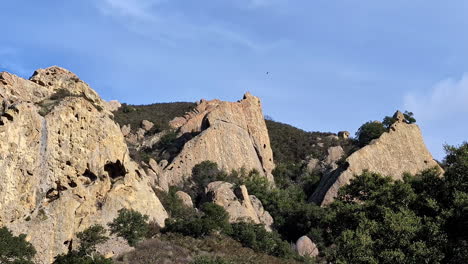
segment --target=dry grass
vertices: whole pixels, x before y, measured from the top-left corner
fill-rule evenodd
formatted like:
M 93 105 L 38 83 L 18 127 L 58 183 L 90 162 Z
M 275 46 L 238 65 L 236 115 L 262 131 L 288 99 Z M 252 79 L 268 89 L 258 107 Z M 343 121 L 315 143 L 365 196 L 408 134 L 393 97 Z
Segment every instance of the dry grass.
M 260 263 L 277 264 L 292 264 L 300 262 L 289 260 L 282 259 L 256 252 L 251 249 L 242 247 L 240 243 L 230 238 L 220 235 L 215 235 L 201 239 L 197 239 L 190 237 L 186 237 L 176 234 L 164 234 L 159 237 L 145 241 L 138 245 L 135 250 L 122 256 L 116 257 L 116 263 L 121 264 L 158 264 L 162 263 L 167 264 L 179 264 L 191 263 L 199 255 L 219 256 L 229 262 L 239 264 L 256 264 Z

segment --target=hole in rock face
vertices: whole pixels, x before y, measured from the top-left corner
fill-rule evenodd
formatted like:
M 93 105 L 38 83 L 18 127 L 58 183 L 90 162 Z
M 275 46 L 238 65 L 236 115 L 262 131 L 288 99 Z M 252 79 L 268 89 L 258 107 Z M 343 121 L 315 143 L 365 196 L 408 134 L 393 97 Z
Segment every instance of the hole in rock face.
M 69 176 L 67 176 L 67 177 L 69 181 L 68 180 L 68 185 L 72 188 L 76 188 L 77 186 L 76 182 L 72 180 L 71 180 Z
M 60 195 L 59 191 L 53 188 L 49 190 L 48 190 L 46 194 L 46 198 L 50 200 L 48 201 L 53 201 L 58 199 L 60 196 Z
M 113 162 L 108 162 L 104 167 L 104 169 L 108 174 L 110 178 L 114 179 L 121 176 L 125 176 L 127 173 L 126 169 L 119 159 L 115 163 Z
M 96 181 L 98 177 L 92 172 L 88 169 L 86 169 L 86 171 L 81 175 L 88 178 L 92 181 Z
M 264 149 L 266 149 L 266 144 L 263 145 Z
M 66 161 L 66 165 L 71 166 L 71 161 Z

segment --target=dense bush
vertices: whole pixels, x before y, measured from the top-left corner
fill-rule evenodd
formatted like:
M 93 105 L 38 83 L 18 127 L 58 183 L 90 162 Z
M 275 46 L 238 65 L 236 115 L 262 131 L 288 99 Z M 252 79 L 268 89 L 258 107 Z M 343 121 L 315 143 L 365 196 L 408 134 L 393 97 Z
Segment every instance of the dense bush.
M 106 259 L 101 255 L 95 252 L 97 245 L 103 243 L 109 239 L 105 234 L 106 233 L 105 228 L 99 225 L 95 225 L 90 227 L 84 231 L 77 234 L 80 244 L 78 250 L 72 250 L 66 254 L 62 254 L 55 257 L 54 264 L 111 264 L 113 263 L 111 259 Z
M 152 128 L 152 133 L 154 133 L 169 129 L 169 122 L 176 117 L 184 116 L 185 113 L 193 109 L 196 105 L 195 103 L 183 102 L 175 102 L 173 103 L 161 103 L 146 105 L 134 105 L 122 104 L 122 107 L 117 110 L 114 114 L 115 121 L 122 126 L 125 125 L 130 124 L 132 129 L 135 130 L 140 127 L 142 121 L 147 120 L 152 122 L 156 125 Z
M 76 251 L 75 251 L 70 252 L 70 253 L 57 256 L 54 261 L 53 264 L 113 264 L 114 262 L 110 259 L 104 257 L 100 255 L 90 256 L 86 255 L 82 255 L 82 254 Z
M 138 212 L 130 209 L 122 208 L 124 209 L 119 210 L 119 216 L 107 225 L 110 227 L 111 234 L 115 234 L 127 240 L 130 246 L 134 246 L 140 241 L 145 238 L 149 230 L 149 226 L 148 221 L 149 217 Z
M 0 229 L 0 263 L 5 264 L 33 264 L 32 259 L 35 255 L 36 251 L 30 242 L 25 241 L 26 235 L 23 234 L 18 236 L 15 236 L 5 227 L 0 228 Z
M 369 121 L 361 126 L 356 133 L 356 136 L 360 147 L 361 146 L 362 147 L 369 144 L 372 140 L 379 138 L 383 133 L 387 132 L 387 130 L 384 125 L 380 122 L 376 121 Z
M 250 194 L 255 196 L 260 199 L 265 209 L 270 213 L 274 220 L 274 227 L 285 240 L 294 242 L 300 237 L 309 232 L 314 226 L 314 225 L 323 214 L 323 208 L 307 202 L 307 197 L 304 191 L 300 186 L 292 185 L 284 189 L 277 188 L 273 188 L 265 178 L 257 174 L 251 174 L 249 178 L 243 182 L 246 186 Z
M 329 136 L 333 136 L 333 133 L 312 132 L 308 132 L 286 124 L 270 120 L 266 120 L 266 125 L 268 130 L 270 141 L 274 156 L 275 163 L 299 163 L 304 160 L 309 156 L 320 159 L 324 159 L 327 154 L 327 149 L 331 146 L 341 145 L 347 154 L 352 152 L 355 147 L 354 141 L 351 139 L 334 139 Z
M 289 243 L 283 241 L 279 235 L 275 232 L 270 232 L 266 231 L 264 225 L 258 225 L 250 223 L 241 222 L 232 224 L 232 230 L 231 237 L 236 240 L 240 242 L 243 246 L 251 248 L 257 251 L 266 253 L 267 254 L 284 258 L 289 258 L 294 256 L 294 253 Z
M 229 215 L 222 207 L 213 203 L 204 203 L 201 207 L 201 214 L 194 214 L 188 217 L 170 218 L 166 219 L 165 228 L 161 231 L 166 232 L 180 233 L 186 236 L 199 237 L 210 235 L 215 232 L 227 233 L 231 233 L 231 226 L 229 223 Z

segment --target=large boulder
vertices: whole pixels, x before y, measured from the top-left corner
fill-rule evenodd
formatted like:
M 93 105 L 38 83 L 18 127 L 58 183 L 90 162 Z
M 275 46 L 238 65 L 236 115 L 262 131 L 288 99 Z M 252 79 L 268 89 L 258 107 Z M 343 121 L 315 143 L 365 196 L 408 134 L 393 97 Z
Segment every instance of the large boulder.
M 298 239 L 296 243 L 295 248 L 298 254 L 298 255 L 308 257 L 316 257 L 319 255 L 319 251 L 315 243 L 314 244 L 310 238 L 306 236 L 303 236 Z
M 256 224 L 263 224 L 267 230 L 271 230 L 271 226 L 273 223 L 273 219 L 269 213 L 263 207 L 260 201 L 254 196 L 248 194 L 247 188 L 243 185 L 234 189 L 234 185 L 228 182 L 216 181 L 207 185 L 205 192 L 207 201 L 212 202 L 221 206 L 227 211 L 230 217 L 230 222 L 236 222 L 245 221 L 252 222 Z
M 402 179 L 403 173 L 408 173 L 415 174 L 423 170 L 436 167 L 442 170 L 438 164 L 434 159 L 426 147 L 419 127 L 415 124 L 409 124 L 400 118 L 390 127 L 389 131 L 383 134 L 368 145 L 351 154 L 345 161 L 345 165 L 335 170 L 324 175 L 316 190 L 309 199 L 318 204 L 326 205 L 332 202 L 337 195 L 339 188 L 349 183 L 351 179 L 367 170 L 398 179 Z
M 271 173 L 274 167 L 272 150 L 259 98 L 248 93 L 244 95 L 244 99 L 237 102 L 224 102 L 219 100 L 205 101 L 200 101 L 195 109 L 184 116 L 174 119 L 169 123 L 173 128 L 178 130 L 179 135 L 190 134 L 195 136 L 186 143 L 181 150 L 164 169 L 170 185 L 178 185 L 191 175 L 194 166 L 204 161 L 209 160 L 217 163 L 222 169 L 229 171 L 244 168 L 248 170 L 255 169 L 272 182 L 273 178 Z
M 105 226 L 115 218 L 120 208 L 131 208 L 149 216 L 151 220 L 162 226 L 168 215 L 151 188 L 145 172 L 134 162 L 130 159 L 125 141 L 119 127 L 112 119 L 112 113 L 105 107 L 105 103 L 91 88 L 72 73 L 59 67 L 37 70 L 31 80 L 26 80 L 7 73 L 0 73 L 0 99 L 2 103 L 0 109 L 0 168 L 0 226 L 6 226 L 16 233 L 25 233 L 38 252 L 36 263 L 51 263 L 55 255 L 66 252 L 77 234 L 95 223 Z

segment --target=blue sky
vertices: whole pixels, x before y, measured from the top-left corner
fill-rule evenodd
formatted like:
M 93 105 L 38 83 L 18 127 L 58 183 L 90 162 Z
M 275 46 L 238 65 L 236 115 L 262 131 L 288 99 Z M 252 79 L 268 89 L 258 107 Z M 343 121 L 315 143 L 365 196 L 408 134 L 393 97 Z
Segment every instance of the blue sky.
M 359 0 L 205 0 L 201 1 L 165 0 L 57 0 L 37 1 L 16 0 L 1 2 L 0 71 L 6 70 L 28 78 L 35 69 L 58 65 L 73 71 L 92 86 L 105 99 L 137 104 L 219 98 L 234 101 L 240 99 L 247 90 L 262 98 L 265 113 L 277 120 L 311 131 L 331 131 L 350 130 L 353 134 L 361 124 L 370 120 L 379 120 L 399 109 L 413 111 L 423 131 L 426 143 L 436 158 L 441 159 L 444 155 L 442 144 L 459 144 L 468 139 L 468 6 L 468 1 L 395 0 L 391 1 Z

